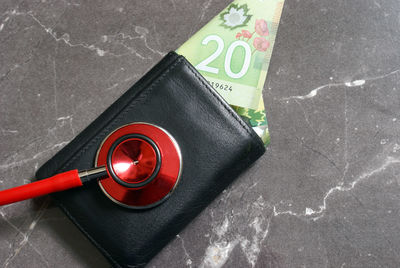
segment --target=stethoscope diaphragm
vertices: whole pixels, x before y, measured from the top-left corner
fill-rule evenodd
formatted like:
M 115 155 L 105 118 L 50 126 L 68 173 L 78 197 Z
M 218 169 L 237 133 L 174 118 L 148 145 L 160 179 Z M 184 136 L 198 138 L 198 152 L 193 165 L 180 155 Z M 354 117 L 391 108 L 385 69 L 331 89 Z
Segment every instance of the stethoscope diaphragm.
M 102 190 L 106 196 L 116 203 L 125 207 L 137 209 L 143 209 L 155 206 L 166 200 L 175 188 L 179 181 L 182 165 L 182 158 L 180 149 L 178 144 L 171 134 L 161 127 L 147 123 L 133 123 L 119 128 L 106 137 L 102 143 L 97 153 L 95 161 L 95 166 L 107 166 L 108 173 L 108 177 L 102 179 L 98 182 Z

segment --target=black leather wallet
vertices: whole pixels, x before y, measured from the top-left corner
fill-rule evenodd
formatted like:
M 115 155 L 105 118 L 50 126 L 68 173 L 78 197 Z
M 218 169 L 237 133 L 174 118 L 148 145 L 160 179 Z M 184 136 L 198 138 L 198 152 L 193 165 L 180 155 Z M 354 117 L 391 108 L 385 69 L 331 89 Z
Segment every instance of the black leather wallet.
M 172 52 L 167 55 L 153 68 L 72 141 L 39 169 L 36 174 L 37 179 L 47 178 L 57 173 L 73 169 L 83 170 L 93 167 L 97 150 L 105 137 L 121 126 L 134 122 L 146 122 L 160 126 L 168 131 L 176 140 L 180 147 L 183 161 L 181 178 L 175 190 L 167 200 L 154 208 L 143 210 L 128 209 L 111 202 L 103 193 L 96 182 L 69 191 L 52 194 L 59 206 L 115 267 L 128 267 L 144 265 L 154 256 L 172 239 L 245 169 L 249 166 L 265 152 L 263 143 L 253 130 L 238 116 L 184 57 Z

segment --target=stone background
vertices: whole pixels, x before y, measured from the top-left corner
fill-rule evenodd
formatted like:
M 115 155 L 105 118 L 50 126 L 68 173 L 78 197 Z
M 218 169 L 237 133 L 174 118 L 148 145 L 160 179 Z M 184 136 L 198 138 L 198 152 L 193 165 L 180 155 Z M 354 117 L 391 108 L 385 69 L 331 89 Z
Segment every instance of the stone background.
M 151 267 L 400 267 L 400 235 L 399 210 L 400 198 L 400 115 L 399 77 L 400 73 L 400 3 L 396 0 L 354 0 L 350 1 L 310 0 L 286 1 L 264 93 L 272 143 L 264 157 L 244 174 L 197 218 L 150 263 Z M 31 181 L 36 169 L 72 139 L 170 50 L 174 50 L 228 4 L 229 0 L 89 1 L 74 0 L 54 1 L 2 1 L 0 7 L 0 187 L 4 189 Z M 106 260 L 47 197 L 0 208 L 0 267 L 108 267 Z

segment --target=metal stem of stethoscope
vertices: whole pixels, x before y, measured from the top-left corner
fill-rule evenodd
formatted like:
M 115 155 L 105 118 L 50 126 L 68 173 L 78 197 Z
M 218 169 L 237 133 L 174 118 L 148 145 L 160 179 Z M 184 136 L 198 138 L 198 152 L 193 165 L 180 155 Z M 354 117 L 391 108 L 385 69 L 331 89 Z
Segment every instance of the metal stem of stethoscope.
M 76 171 L 70 171 L 59 174 L 53 177 L 25 185 L 2 191 L 0 191 L 0 205 L 3 205 L 39 196 L 53 192 L 60 191 L 79 186 L 81 186 L 94 180 L 109 176 L 117 182 L 125 187 L 132 188 L 137 188 L 142 187 L 153 180 L 157 175 L 161 165 L 161 155 L 159 149 L 152 140 L 145 136 L 137 134 L 130 134 L 122 137 L 113 143 L 109 151 L 107 158 L 107 165 L 94 168 L 78 172 Z M 134 181 L 140 179 L 139 183 Z

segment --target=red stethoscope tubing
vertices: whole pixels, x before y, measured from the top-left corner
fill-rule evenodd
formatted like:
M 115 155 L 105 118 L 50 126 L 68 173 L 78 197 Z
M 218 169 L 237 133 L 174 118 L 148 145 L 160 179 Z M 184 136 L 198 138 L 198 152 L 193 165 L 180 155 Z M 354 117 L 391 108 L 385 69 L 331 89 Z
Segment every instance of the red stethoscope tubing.
M 51 193 L 62 191 L 73 188 L 82 186 L 83 184 L 79 175 L 78 170 L 72 170 L 62 173 L 58 174 L 49 178 L 38 181 L 6 190 L 0 191 L 0 206 L 10 204 L 16 202 L 22 201 L 28 199 L 37 197 Z

